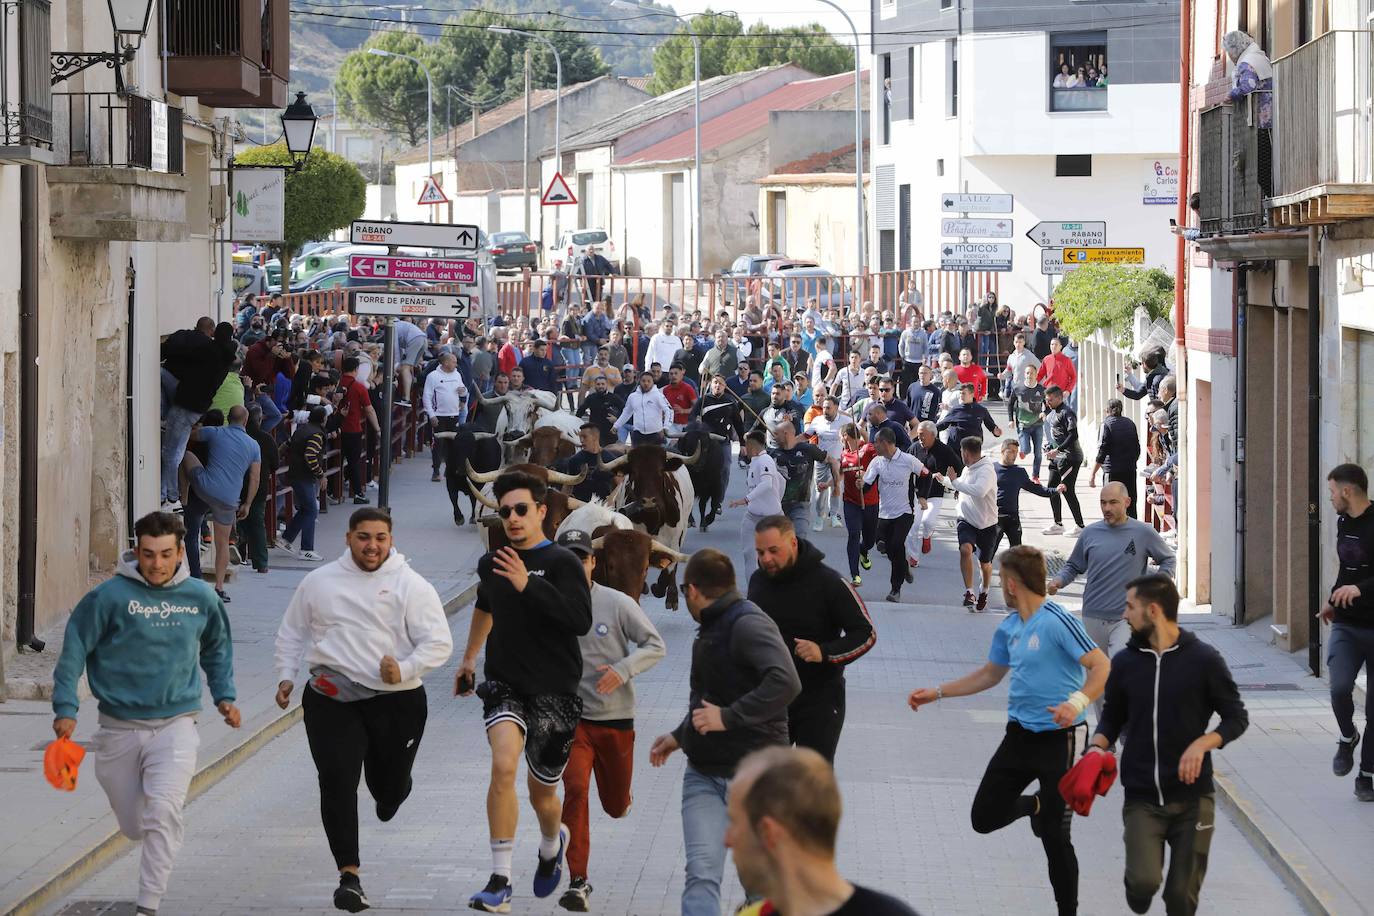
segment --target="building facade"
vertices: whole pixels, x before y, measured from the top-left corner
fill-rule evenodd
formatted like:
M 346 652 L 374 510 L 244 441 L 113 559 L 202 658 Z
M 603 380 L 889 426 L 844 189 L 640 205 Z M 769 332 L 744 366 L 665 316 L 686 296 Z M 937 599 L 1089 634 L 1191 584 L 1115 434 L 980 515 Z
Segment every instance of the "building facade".
M 1013 6 L 981 0 L 872 0 L 872 205 L 868 210 L 871 270 L 938 269 L 946 238 L 942 228 L 943 199 L 954 192 L 1013 194 L 1011 249 L 1012 269 L 1000 279 L 1001 299 L 1023 312 L 1047 298 L 1057 275 L 1043 271 L 1041 247 L 1026 235 L 1037 223 L 1105 221 L 1107 246 L 1144 248 L 1144 264 L 1171 266 L 1174 248 L 1168 222 L 1176 197 L 1166 192 L 1169 175 L 1177 176 L 1178 119 L 1158 115 L 1178 110 L 1178 4 L 1090 4 L 1069 0 Z

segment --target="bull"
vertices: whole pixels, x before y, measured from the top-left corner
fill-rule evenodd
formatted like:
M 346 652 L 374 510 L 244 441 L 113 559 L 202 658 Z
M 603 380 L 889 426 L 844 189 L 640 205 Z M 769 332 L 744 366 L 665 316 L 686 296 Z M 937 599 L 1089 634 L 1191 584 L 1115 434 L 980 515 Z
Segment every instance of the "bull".
M 660 569 L 687 560 L 686 556 L 654 539 L 648 534 L 633 527 L 633 520 L 623 513 L 615 511 L 597 500 L 574 509 L 558 528 L 557 534 L 573 529 L 585 531 L 592 535 L 596 561 L 593 580 L 602 585 L 620 591 L 638 603 L 645 590 L 648 570 L 651 565 Z
M 453 509 L 455 523 L 461 525 L 464 519 L 459 503 L 474 470 L 478 473 L 487 473 L 500 468 L 501 448 L 494 433 L 481 432 L 466 424 L 455 430 L 435 432 L 434 437 L 437 444 L 441 443 L 444 457 L 446 487 Z M 470 505 L 469 520 L 475 524 L 477 520 L 477 500 L 469 491 L 468 496 Z
M 676 436 L 678 450 L 684 454 L 700 453 L 700 460 L 689 467 L 689 473 L 693 486 L 697 503 L 697 516 L 700 520 L 700 530 L 705 533 L 721 512 L 724 504 L 727 478 L 722 470 L 722 459 L 727 457 L 727 437 L 711 432 L 701 420 L 695 418 L 685 426 L 683 432 Z
M 554 393 L 540 390 L 526 389 L 518 391 L 509 391 L 505 394 L 487 398 L 477 391 L 476 398 L 483 405 L 504 404 L 505 408 L 496 430 L 503 443 L 503 462 L 509 464 L 513 462 L 515 451 L 515 443 L 520 442 L 534 429 L 543 413 L 556 411 L 558 399 Z
M 555 538 L 558 527 L 572 510 L 584 504 L 555 488 L 561 485 L 575 485 L 583 481 L 587 474 L 586 470 L 576 475 L 565 474 L 536 464 L 517 464 L 481 474 L 468 466 L 468 490 L 477 500 L 494 512 L 499 508 L 495 500 L 481 491 L 479 487 L 493 482 L 503 473 L 510 471 L 519 471 L 527 473 L 545 482 L 549 486 L 545 504 L 547 508 L 543 526 L 544 535 L 551 540 Z M 488 550 L 495 550 L 508 545 L 498 516 L 484 516 L 477 519 L 484 525 Z
M 625 454 L 608 463 L 601 462 L 599 466 L 604 471 L 623 470 L 626 476 L 625 484 L 612 495 L 611 506 L 615 508 L 630 502 L 642 502 L 642 512 L 638 527 L 675 551 L 681 551 L 694 492 L 690 469 L 702 460 L 700 451 L 686 457 L 669 453 L 662 445 L 645 443 L 633 447 Z M 666 606 L 670 611 L 678 608 L 678 589 L 676 581 L 676 562 L 663 568 L 651 591 L 655 597 L 664 597 Z

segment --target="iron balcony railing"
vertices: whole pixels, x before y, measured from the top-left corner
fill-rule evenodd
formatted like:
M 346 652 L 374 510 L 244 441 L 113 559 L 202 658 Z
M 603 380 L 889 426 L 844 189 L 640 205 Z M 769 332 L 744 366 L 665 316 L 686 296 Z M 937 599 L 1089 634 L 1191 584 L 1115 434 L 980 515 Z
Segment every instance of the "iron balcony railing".
M 12 147 L 35 146 L 51 148 L 53 139 L 52 95 L 49 69 L 50 49 L 50 0 L 0 0 L 0 146 Z
M 1331 31 L 1274 62 L 1273 114 L 1275 139 L 1274 196 L 1281 197 L 1327 184 L 1362 184 L 1374 182 L 1374 163 L 1371 159 L 1371 93 L 1374 89 L 1374 76 L 1371 72 L 1371 31 Z
M 1199 171 L 1198 180 L 1200 228 L 1204 235 L 1211 235 L 1258 229 L 1265 225 L 1265 201 L 1270 157 L 1268 131 L 1262 131 L 1258 126 L 1254 94 L 1237 100 L 1234 104 L 1223 104 L 1202 111 L 1199 116 Z
M 59 165 L 135 168 L 179 174 L 184 172 L 183 110 L 139 95 L 95 92 L 91 93 L 54 93 L 56 130 L 54 152 Z

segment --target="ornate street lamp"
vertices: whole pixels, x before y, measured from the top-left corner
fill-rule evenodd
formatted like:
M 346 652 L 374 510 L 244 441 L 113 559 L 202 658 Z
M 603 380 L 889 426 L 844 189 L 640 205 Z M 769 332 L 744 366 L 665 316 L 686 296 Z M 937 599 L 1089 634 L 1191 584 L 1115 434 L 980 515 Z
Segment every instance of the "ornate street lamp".
M 51 53 L 51 83 L 55 85 L 88 68 L 102 64 L 115 70 L 117 92 L 122 95 L 124 90 L 120 67 L 133 59 L 147 29 L 152 7 L 152 0 L 107 0 L 114 36 L 114 50 L 105 52 L 89 52 L 55 51 Z
M 295 101 L 284 110 L 280 117 L 286 144 L 294 163 L 294 171 L 300 171 L 305 165 L 312 147 L 318 118 L 307 101 L 304 92 L 298 92 Z

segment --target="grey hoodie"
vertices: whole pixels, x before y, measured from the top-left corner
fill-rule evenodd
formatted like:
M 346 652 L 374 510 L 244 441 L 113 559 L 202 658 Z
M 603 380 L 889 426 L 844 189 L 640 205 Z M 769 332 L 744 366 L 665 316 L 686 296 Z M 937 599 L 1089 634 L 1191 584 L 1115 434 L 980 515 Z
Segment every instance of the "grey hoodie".
M 638 603 L 619 591 L 593 582 L 591 586 L 592 612 L 592 628 L 578 640 L 583 662 L 583 674 L 577 690 L 583 702 L 582 719 L 592 721 L 632 720 L 635 712 L 635 694 L 632 678 L 650 669 L 666 656 L 666 647 L 663 639 Z M 607 665 L 620 676 L 624 684 L 608 694 L 599 694 L 595 687 L 605 672 L 598 670 Z M 630 642 L 637 646 L 633 652 L 629 651 Z
M 1154 560 L 1160 573 L 1174 578 L 1176 566 L 1175 554 L 1153 527 L 1141 521 L 1127 518 L 1119 525 L 1111 526 L 1105 520 L 1088 525 L 1079 536 L 1071 553 L 1060 572 L 1051 579 L 1058 588 L 1063 588 L 1079 576 L 1086 576 L 1081 613 L 1085 618 L 1114 619 L 1120 617 L 1126 606 L 1126 583 L 1146 573 L 1149 560 Z

